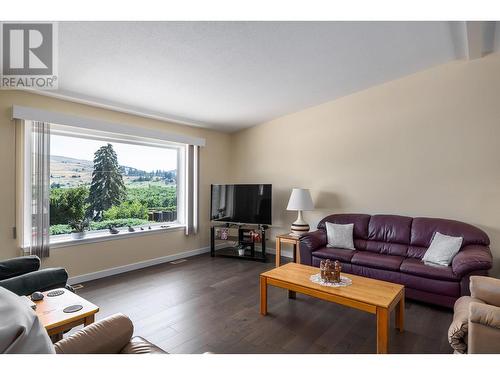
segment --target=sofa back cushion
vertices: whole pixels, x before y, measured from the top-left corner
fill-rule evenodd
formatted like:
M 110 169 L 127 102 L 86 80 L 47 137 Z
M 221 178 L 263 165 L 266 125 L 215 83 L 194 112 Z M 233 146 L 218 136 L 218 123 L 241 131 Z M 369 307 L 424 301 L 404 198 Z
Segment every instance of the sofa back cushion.
M 342 214 L 334 214 L 326 217 L 319 222 L 317 228 L 325 231 L 325 221 L 337 224 L 354 224 L 354 243 L 356 250 L 365 250 L 385 254 L 403 256 L 421 259 L 430 245 L 435 232 L 439 232 L 446 235 L 463 238 L 462 248 L 469 245 L 477 245 L 488 246 L 490 242 L 487 234 L 480 229 L 469 224 L 453 220 L 434 218 L 413 218 L 405 216 L 393 215 Z
M 463 238 L 462 247 L 473 244 L 478 245 L 488 246 L 490 242 L 487 234 L 480 229 L 469 224 L 453 220 L 433 218 L 414 218 L 413 220 L 411 232 L 411 245 L 414 247 L 419 247 L 428 248 L 436 232 L 439 232 L 448 236 L 461 237 Z
M 366 214 L 334 214 L 328 216 L 324 218 L 318 223 L 317 228 L 322 230 L 326 230 L 325 223 L 328 222 L 336 224 L 354 224 L 353 236 L 355 240 L 357 239 L 366 240 L 368 237 L 368 224 L 371 216 Z
M 410 217 L 395 215 L 373 215 L 369 221 L 368 232 L 368 239 L 366 245 L 366 250 L 379 253 L 391 255 L 406 256 L 410 241 L 412 218 Z

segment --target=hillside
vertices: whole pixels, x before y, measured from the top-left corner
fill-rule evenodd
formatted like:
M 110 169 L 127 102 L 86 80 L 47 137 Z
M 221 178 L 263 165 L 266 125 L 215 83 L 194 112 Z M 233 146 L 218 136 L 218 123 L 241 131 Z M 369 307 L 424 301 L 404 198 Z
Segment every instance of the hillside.
M 50 181 L 52 187 L 59 187 L 66 188 L 75 187 L 83 185 L 90 185 L 92 177 L 93 167 L 93 162 L 88 160 L 84 160 L 55 155 L 51 155 L 50 160 L 50 166 L 51 172 Z M 176 170 L 148 172 L 127 166 L 120 166 L 122 172 L 125 185 L 132 187 L 138 187 L 152 185 L 167 185 L 176 184 Z

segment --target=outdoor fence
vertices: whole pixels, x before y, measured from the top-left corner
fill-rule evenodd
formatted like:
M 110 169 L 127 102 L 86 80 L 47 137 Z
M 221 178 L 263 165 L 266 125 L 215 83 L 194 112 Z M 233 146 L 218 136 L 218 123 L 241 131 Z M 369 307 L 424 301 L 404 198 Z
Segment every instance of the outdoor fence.
M 149 221 L 160 222 L 172 222 L 177 220 L 177 211 L 158 211 L 154 210 L 156 211 L 149 211 L 148 214 L 148 219 Z

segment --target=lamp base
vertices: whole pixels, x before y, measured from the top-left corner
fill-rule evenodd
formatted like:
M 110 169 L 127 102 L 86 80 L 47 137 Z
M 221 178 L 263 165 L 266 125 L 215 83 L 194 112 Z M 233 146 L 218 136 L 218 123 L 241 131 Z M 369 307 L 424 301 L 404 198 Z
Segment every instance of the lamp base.
M 300 235 L 309 232 L 310 228 L 309 224 L 304 221 L 302 215 L 302 211 L 298 211 L 298 215 L 297 219 L 291 226 L 291 231 L 293 234 Z
M 310 228 L 309 224 L 301 225 L 292 224 L 291 228 L 291 232 L 296 235 L 300 235 L 309 232 Z

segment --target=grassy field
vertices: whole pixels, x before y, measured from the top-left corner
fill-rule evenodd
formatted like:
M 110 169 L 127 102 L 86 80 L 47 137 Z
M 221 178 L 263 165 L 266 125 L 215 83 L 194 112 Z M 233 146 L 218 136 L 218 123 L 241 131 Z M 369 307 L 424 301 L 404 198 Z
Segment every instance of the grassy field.
M 91 161 L 70 158 L 59 156 L 51 156 L 50 165 L 50 170 L 51 174 L 50 179 L 51 186 L 55 187 L 68 188 L 83 186 L 90 186 L 92 178 L 93 166 L 93 162 Z M 154 186 L 162 186 L 175 185 L 175 183 L 170 182 L 160 177 L 153 177 L 153 179 L 149 181 L 141 181 L 138 175 L 131 176 L 124 173 L 123 179 L 126 186 L 136 188 Z

